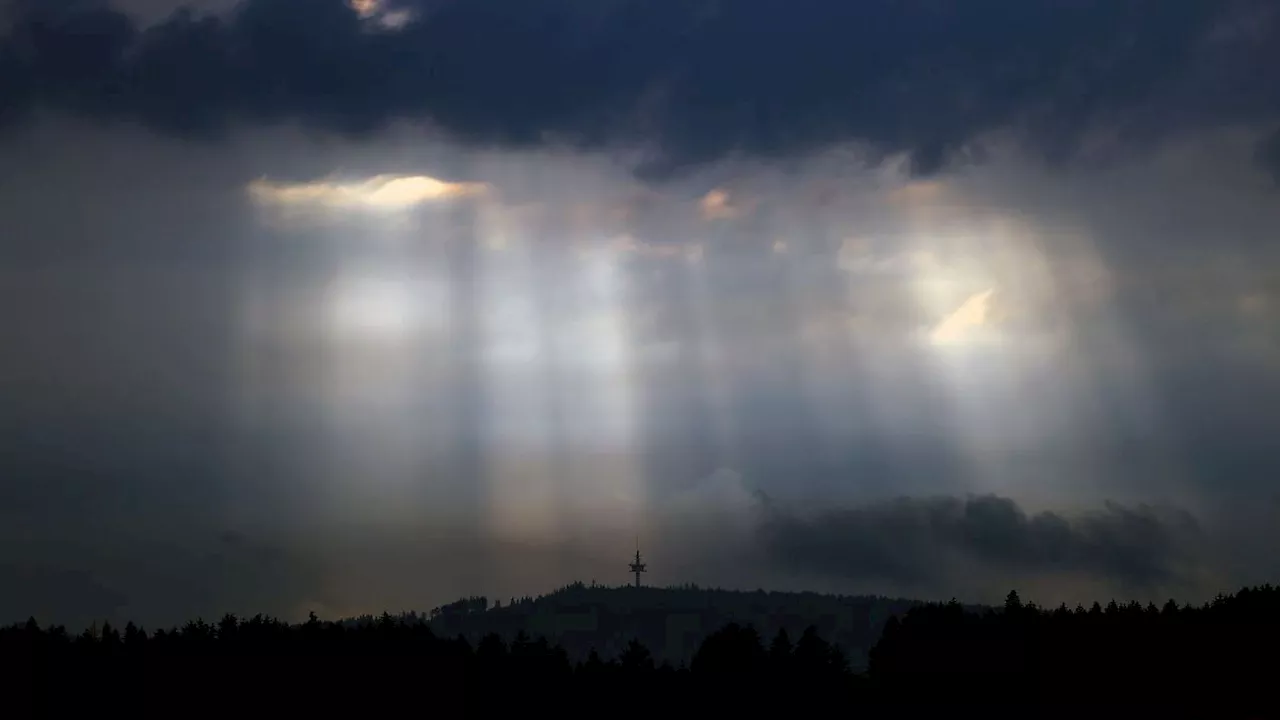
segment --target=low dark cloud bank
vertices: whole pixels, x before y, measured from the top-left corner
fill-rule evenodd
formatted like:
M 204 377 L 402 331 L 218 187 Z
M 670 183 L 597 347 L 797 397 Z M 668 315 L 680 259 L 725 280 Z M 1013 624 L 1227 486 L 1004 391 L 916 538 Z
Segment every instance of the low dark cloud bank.
M 196 616 L 215 617 L 229 611 L 248 614 L 264 612 L 296 619 L 308 604 L 323 607 L 317 600 L 325 585 L 313 559 L 230 530 L 212 537 L 203 532 L 155 534 L 134 528 L 132 532 L 100 522 L 83 531 L 87 538 L 35 539 L 21 548 L 11 532 L 4 533 L 8 551 L 0 555 L 0 625 L 34 615 L 42 622 L 61 623 L 78 630 L 105 619 L 117 624 L 132 620 L 152 626 L 179 624 Z
M 875 154 L 909 152 L 915 172 L 926 175 L 974 152 L 971 142 L 990 130 L 1011 130 L 1034 152 L 1061 160 L 1075 155 L 1086 132 L 1101 126 L 1145 141 L 1185 126 L 1273 121 L 1280 101 L 1265 72 L 1236 72 L 1275 60 L 1278 17 L 1265 2 L 1209 0 L 972 0 L 968 2 L 785 0 L 611 0 L 600 2 L 565 0 L 387 0 L 381 11 L 413 19 L 392 29 L 353 12 L 344 0 L 248 0 L 224 18 L 178 12 L 160 24 L 142 27 L 103 3 L 86 0 L 21 0 L 0 53 L 0 114 L 12 121 L 41 106 L 95 118 L 135 120 L 177 136 L 215 137 L 237 123 L 292 121 L 360 136 L 398 119 L 427 119 L 460 139 L 478 144 L 645 148 L 653 152 L 650 170 L 662 172 L 737 153 L 778 158 L 845 141 L 863 141 Z
M 884 583 L 926 591 L 936 589 L 948 572 L 979 573 L 1024 581 L 1032 576 L 1087 577 L 1115 588 L 1144 592 L 1193 582 L 1195 547 L 1204 537 L 1197 519 L 1181 511 L 1164 511 L 1144 506 L 1128 507 L 1110 502 L 1101 510 L 1072 516 L 1048 511 L 1029 514 L 1010 498 L 990 496 L 903 498 L 804 517 L 774 510 L 763 527 L 763 536 L 774 558 L 799 571 Z
M 98 618 L 111 617 L 128 601 L 124 596 L 102 585 L 87 573 L 28 565 L 0 564 L 0 622 L 16 621 L 38 611 L 67 623 L 77 630 Z

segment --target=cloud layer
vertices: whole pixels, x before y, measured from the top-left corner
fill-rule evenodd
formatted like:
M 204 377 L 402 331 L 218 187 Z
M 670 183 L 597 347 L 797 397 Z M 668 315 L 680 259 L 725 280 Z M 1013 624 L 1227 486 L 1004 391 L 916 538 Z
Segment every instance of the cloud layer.
M 21 0 L 0 58 L 0 96 L 10 99 L 0 112 L 9 120 L 47 105 L 94 118 L 133 120 L 179 136 L 215 136 L 236 124 L 290 122 L 359 136 L 397 119 L 426 120 L 467 143 L 512 146 L 555 144 L 646 150 L 648 170 L 662 172 L 736 153 L 781 158 L 844 142 L 862 143 L 872 154 L 908 153 L 915 173 L 931 174 L 955 159 L 982 156 L 974 143 L 993 131 L 1012 132 L 1038 154 L 1060 159 L 1075 155 L 1097 131 L 1135 145 L 1186 126 L 1275 121 L 1280 98 L 1263 73 L 1244 72 L 1275 59 L 1278 16 L 1258 1 L 1186 0 L 980 1 L 961 3 L 884 0 L 850 3 L 809 0 L 716 1 L 413 0 L 349 3 L 344 0 L 248 0 L 223 16 L 179 12 L 159 24 L 139 28 L 125 15 L 93 0 Z
M 763 529 L 767 544 L 776 559 L 800 571 L 882 583 L 929 592 L 945 586 L 958 587 L 957 576 L 976 574 L 1018 584 L 1040 576 L 1069 581 L 1085 578 L 1141 594 L 1194 583 L 1196 546 L 1205 542 L 1197 520 L 1183 512 L 1107 503 L 1102 510 L 1072 516 L 1050 511 L 1027 513 L 1012 498 L 989 496 L 902 498 L 803 517 L 775 510 Z

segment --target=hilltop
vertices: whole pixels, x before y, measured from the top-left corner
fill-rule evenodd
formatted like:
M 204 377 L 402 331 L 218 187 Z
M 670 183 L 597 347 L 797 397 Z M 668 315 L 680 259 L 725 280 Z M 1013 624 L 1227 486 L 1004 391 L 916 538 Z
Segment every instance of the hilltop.
M 573 660 L 585 659 L 593 649 L 604 657 L 618 657 L 634 638 L 649 648 L 656 660 L 678 666 L 687 662 L 705 637 L 729 623 L 752 624 L 767 639 L 784 629 L 795 640 L 810 626 L 845 652 L 855 668 L 865 666 L 868 650 L 875 644 L 889 618 L 902 615 L 921 601 L 888 597 L 830 595 L 808 592 L 739 591 L 690 585 L 661 588 L 649 587 L 589 585 L 578 582 L 541 596 L 491 600 L 480 596 L 462 599 L 433 609 L 424 616 L 411 611 L 402 617 L 411 621 L 425 618 L 435 633 L 447 637 L 462 636 L 474 643 L 493 632 L 509 641 L 522 631 L 532 638 L 543 637 L 564 648 Z M 355 624 L 372 619 L 363 616 L 345 621 Z

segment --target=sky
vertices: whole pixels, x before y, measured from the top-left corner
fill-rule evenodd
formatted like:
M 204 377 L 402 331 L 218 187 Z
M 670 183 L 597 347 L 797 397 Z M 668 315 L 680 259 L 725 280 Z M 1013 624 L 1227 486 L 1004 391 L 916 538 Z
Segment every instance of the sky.
M 623 584 L 637 543 L 650 563 L 648 581 L 998 601 L 1011 589 L 1046 604 L 1116 598 L 1199 600 L 1280 575 L 1280 453 L 1273 441 L 1280 388 L 1280 87 L 1261 69 L 1280 65 L 1280 4 L 1265 0 L 872 0 L 844 4 L 822 0 L 211 0 L 187 6 L 168 0 L 5 0 L 0 10 L 0 621 L 138 620 L 152 627 L 230 611 L 296 618 L 429 608 L 464 595 L 530 596 L 576 580 Z

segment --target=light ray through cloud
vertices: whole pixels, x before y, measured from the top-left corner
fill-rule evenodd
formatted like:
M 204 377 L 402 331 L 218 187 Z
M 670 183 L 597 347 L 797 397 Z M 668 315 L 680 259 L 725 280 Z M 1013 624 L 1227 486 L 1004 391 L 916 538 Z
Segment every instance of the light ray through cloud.
M 430 606 L 468 594 L 525 595 L 591 576 L 613 583 L 638 534 L 664 582 L 708 578 L 754 589 L 803 582 L 842 592 L 886 592 L 850 576 L 859 559 L 838 541 L 810 579 L 794 576 L 757 511 L 766 506 L 816 518 L 874 516 L 885 545 L 906 549 L 920 533 L 894 519 L 994 492 L 1016 517 L 1168 503 L 1189 511 L 1205 529 L 1212 570 L 1224 578 L 1274 579 L 1280 457 L 1270 430 L 1280 398 L 1280 202 L 1280 93 L 1259 69 L 1280 65 L 1280 16 L 1263 0 L 976 3 L 890 2 L 718 3 L 522 0 L 0 0 L 0 536 L 0 564 L 94 565 L 100 540 L 124 550 L 102 581 L 166 617 L 126 617 L 155 626 L 217 611 L 224 598 L 254 612 L 315 606 L 343 613 Z M 218 554 L 223 534 L 282 549 L 280 575 L 194 577 L 166 549 Z M 930 557 L 919 588 L 946 597 L 987 581 Z M 178 578 L 161 589 L 144 581 L 156 561 Z M 1081 592 L 1075 578 L 1044 577 L 1046 591 Z M 790 28 L 762 53 L 758 28 Z M 134 535 L 152 537 L 155 550 L 130 550 Z M 990 53 L 995 27 L 1016 28 Z
M 666 502 L 725 466 L 749 485 L 795 469 L 814 474 L 792 493 L 775 486 L 770 494 L 808 503 L 827 497 L 880 497 L 944 488 L 950 492 L 996 492 L 1048 506 L 1073 500 L 1091 480 L 1093 497 L 1107 497 L 1118 439 L 1083 430 L 1092 424 L 1152 438 L 1167 432 L 1142 405 L 1149 390 L 1129 329 L 1104 310 L 1115 283 L 1087 228 L 1044 225 L 980 201 L 964 178 L 920 184 L 880 177 L 871 200 L 824 199 L 796 184 L 771 194 L 768 178 L 720 188 L 725 203 L 707 218 L 707 194 L 650 191 L 624 214 L 616 208 L 621 191 L 598 192 L 582 178 L 609 177 L 608 170 L 550 168 L 515 157 L 482 159 L 469 174 L 485 192 L 424 194 L 412 203 L 351 201 L 352 193 L 303 192 L 295 202 L 249 196 L 264 213 L 259 307 L 258 331 L 300 351 L 309 332 L 312 356 L 289 373 L 287 355 L 278 354 L 274 368 L 318 408 L 312 433 L 329 439 L 310 467 L 317 477 L 306 505 L 404 524 L 431 515 L 430 497 L 443 496 L 447 472 L 469 478 L 476 528 L 512 542 L 557 543 L 584 533 L 660 525 Z M 273 207 L 330 214 L 323 224 L 281 229 L 269 224 Z M 289 257 L 304 244 L 324 250 L 325 261 L 291 268 Z M 1236 300 L 1241 320 L 1266 311 L 1264 299 Z M 1177 463 L 1153 442 L 1144 449 L 1145 463 Z M 1123 414 L 1109 417 L 1117 386 L 1125 397 Z

